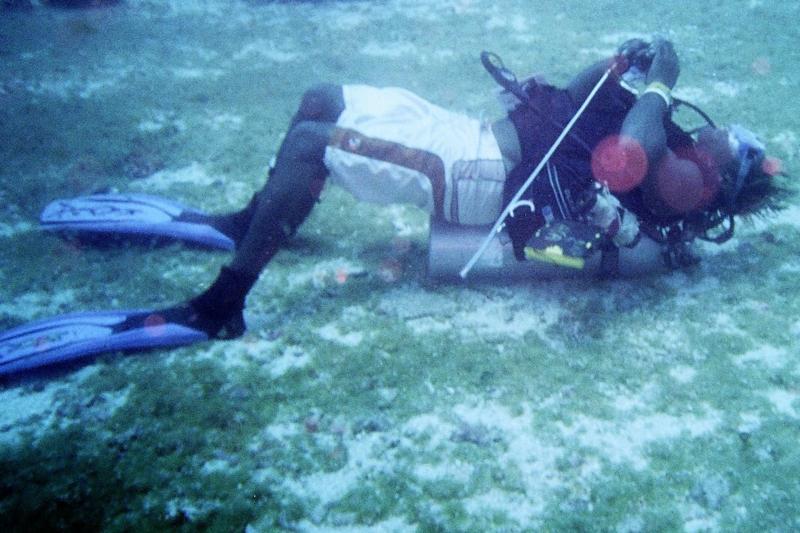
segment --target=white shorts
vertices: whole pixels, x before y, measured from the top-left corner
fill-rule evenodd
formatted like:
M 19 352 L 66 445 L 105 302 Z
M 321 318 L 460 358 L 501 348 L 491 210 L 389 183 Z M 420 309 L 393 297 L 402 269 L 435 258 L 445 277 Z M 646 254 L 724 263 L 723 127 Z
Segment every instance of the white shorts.
M 360 85 L 343 86 L 345 107 L 336 124 L 335 132 L 326 150 L 324 160 L 332 182 L 343 187 L 360 200 L 376 203 L 409 203 L 426 210 L 438 218 L 465 225 L 483 225 L 495 222 L 502 208 L 503 188 L 506 176 L 499 147 L 489 125 L 434 105 L 403 89 L 395 88 L 377 88 Z

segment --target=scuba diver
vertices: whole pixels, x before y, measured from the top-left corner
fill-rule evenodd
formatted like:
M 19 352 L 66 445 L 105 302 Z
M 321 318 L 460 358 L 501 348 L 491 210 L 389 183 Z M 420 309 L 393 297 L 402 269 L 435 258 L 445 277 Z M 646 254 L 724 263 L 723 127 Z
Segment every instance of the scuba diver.
M 247 295 L 271 259 L 291 238 L 312 210 L 326 181 L 342 186 L 360 200 L 381 203 L 407 203 L 426 210 L 434 220 L 460 226 L 502 226 L 510 238 L 517 261 L 559 260 L 557 256 L 602 254 L 600 276 L 614 276 L 620 269 L 620 251 L 637 247 L 643 240 L 657 244 L 664 262 L 674 269 L 697 261 L 686 245 L 697 238 L 723 243 L 734 231 L 734 216 L 747 215 L 775 206 L 781 190 L 776 184 L 763 145 L 743 127 L 718 128 L 700 111 L 710 125 L 687 133 L 672 121 L 671 113 L 679 101 L 671 95 L 680 73 L 678 56 L 669 40 L 644 41 L 636 39 L 623 43 L 615 57 L 588 67 L 562 89 L 531 78 L 519 83 L 494 54 L 483 53 L 483 64 L 503 88 L 508 107 L 507 115 L 489 124 L 440 108 L 403 89 L 348 85 L 319 85 L 305 92 L 269 171 L 267 183 L 240 212 L 211 216 L 177 210 L 167 215 L 174 228 L 201 227 L 223 238 L 236 253 L 206 290 L 186 303 L 158 312 L 119 313 L 101 340 L 53 354 L 52 361 L 110 350 L 181 344 L 211 338 L 232 339 L 245 333 L 243 312 Z M 32 362 L 2 367 L 15 356 L 2 346 L 33 334 L 72 322 L 53 319 L 0 336 L 0 374 L 35 366 Z M 158 325 L 174 327 L 174 332 L 139 342 L 137 335 L 155 316 Z M 637 95 L 626 81 L 641 77 L 645 88 Z M 54 230 L 69 227 L 43 215 L 43 222 Z M 21 355 L 40 356 L 33 347 Z
M 312 210 L 326 177 L 364 201 L 409 203 L 427 210 L 432 216 L 460 225 L 485 225 L 494 222 L 511 195 L 532 172 L 563 127 L 609 67 L 610 61 L 602 61 L 582 72 L 564 89 L 532 82 L 523 88 L 526 100 L 513 107 L 506 117 L 487 125 L 437 107 L 402 89 L 321 85 L 306 92 L 271 169 L 268 182 L 243 212 L 218 219 L 216 224 L 236 240 L 236 256 L 207 290 L 177 310 L 185 321 L 216 337 L 243 333 L 242 312 L 246 295 L 266 265 Z M 505 223 L 519 260 L 525 260 L 524 246 L 537 230 L 557 220 L 583 220 L 601 229 L 607 247 L 633 247 L 643 234 L 672 243 L 667 259 L 678 265 L 694 261 L 683 244 L 694 235 L 704 236 L 722 224 L 729 226 L 716 240 L 731 236 L 733 216 L 753 212 L 775 194 L 775 185 L 761 167 L 763 149 L 744 128 L 720 129 L 709 126 L 698 132 L 696 140 L 671 122 L 672 92 L 679 75 L 679 61 L 672 44 L 664 39 L 651 44 L 639 40 L 626 43 L 620 50 L 623 66 L 605 83 L 546 168 L 526 191 L 531 203 L 518 206 Z M 618 82 L 618 77 L 634 67 L 644 71 L 646 89 L 638 98 Z

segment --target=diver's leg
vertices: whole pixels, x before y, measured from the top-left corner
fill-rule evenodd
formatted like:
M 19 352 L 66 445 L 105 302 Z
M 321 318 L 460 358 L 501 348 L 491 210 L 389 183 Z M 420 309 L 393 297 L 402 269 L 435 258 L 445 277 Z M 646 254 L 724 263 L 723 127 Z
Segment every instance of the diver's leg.
M 333 84 L 318 84 L 306 91 L 302 98 L 301 103 L 290 124 L 290 129 L 299 123 L 307 121 L 327 122 L 331 122 L 335 123 L 345 107 L 342 86 Z
M 305 138 L 303 133 L 292 135 L 295 126 L 303 122 L 312 122 L 335 123 L 344 108 L 344 98 L 341 86 L 332 84 L 319 84 L 306 91 L 296 112 L 291 121 L 286 139 L 280 149 L 276 161 L 281 158 L 284 148 L 297 154 L 300 147 L 315 141 L 310 138 Z M 233 239 L 238 250 L 258 209 L 259 199 L 267 188 L 255 194 L 244 209 L 234 213 L 214 216 L 211 224 L 220 231 Z M 312 181 L 316 183 L 324 180 L 326 172 L 321 171 L 317 179 Z M 275 173 L 275 169 L 270 169 L 270 181 Z M 321 154 L 311 154 L 321 160 Z
M 244 330 L 242 315 L 246 295 L 255 283 L 261 271 L 308 215 L 319 197 L 327 172 L 323 162 L 324 153 L 334 127 L 334 123 L 304 121 L 296 124 L 288 133 L 281 147 L 267 183 L 252 203 L 253 214 L 230 265 L 222 269 L 218 278 L 204 293 L 191 301 L 191 306 L 199 313 L 198 324 L 212 336 L 223 337 L 233 337 L 242 334 Z
M 319 197 L 328 172 L 322 160 L 335 124 L 328 122 L 300 122 L 290 130 L 278 154 L 275 165 L 265 186 L 257 195 L 256 208 L 245 235 L 230 266 L 236 270 L 257 276 L 285 240 L 294 233 L 310 212 Z
M 258 201 L 258 196 L 256 192 L 251 198 L 246 207 L 236 212 L 216 215 L 209 215 L 209 224 L 216 229 L 221 232 L 234 241 L 236 249 L 240 243 L 244 236 L 255 213 Z

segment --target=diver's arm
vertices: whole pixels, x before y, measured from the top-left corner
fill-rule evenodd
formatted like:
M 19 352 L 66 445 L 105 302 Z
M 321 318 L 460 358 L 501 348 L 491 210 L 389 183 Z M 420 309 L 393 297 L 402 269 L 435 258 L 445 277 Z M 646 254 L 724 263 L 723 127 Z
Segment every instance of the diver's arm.
M 636 142 L 644 151 L 647 156 L 648 168 L 653 170 L 666 152 L 666 132 L 664 126 L 664 117 L 669 110 L 666 102 L 662 96 L 653 92 L 645 92 L 627 114 L 621 129 L 621 135 Z M 665 86 L 671 90 L 677 81 L 679 73 L 679 65 L 678 58 L 671 43 L 665 40 L 654 42 L 655 53 L 652 64 L 648 72 L 646 81 L 648 85 L 656 83 Z
M 671 96 L 667 93 L 675 86 L 679 73 L 678 59 L 671 43 L 667 41 L 654 42 L 655 54 L 646 81 L 650 89 L 644 92 L 626 116 L 621 129 L 620 143 L 627 144 L 643 151 L 647 159 L 647 165 L 641 186 L 644 203 L 650 212 L 664 216 L 669 216 L 685 214 L 698 206 L 703 194 L 704 180 L 701 168 L 690 158 L 680 158 L 668 148 L 665 121 L 669 112 L 668 100 Z
M 581 72 L 570 82 L 566 89 L 573 103 L 577 106 L 583 103 L 601 78 L 612 64 L 608 59 L 597 62 Z
M 648 72 L 652 63 L 654 53 L 662 41 L 658 40 L 652 45 L 646 41 L 638 38 L 634 38 L 622 43 L 614 56 L 608 59 L 600 61 L 582 71 L 572 81 L 567 88 L 568 93 L 576 105 L 580 105 L 588 96 L 604 74 L 611 68 L 616 76 L 620 76 L 630 68 L 634 67 L 641 71 Z
M 647 156 L 648 168 L 655 168 L 656 163 L 663 157 L 667 149 L 666 140 L 666 133 L 663 122 L 663 118 L 667 110 L 666 102 L 659 96 L 653 93 L 648 93 L 641 96 L 631 110 L 627 114 L 622 126 L 621 134 L 626 141 L 634 140 Z

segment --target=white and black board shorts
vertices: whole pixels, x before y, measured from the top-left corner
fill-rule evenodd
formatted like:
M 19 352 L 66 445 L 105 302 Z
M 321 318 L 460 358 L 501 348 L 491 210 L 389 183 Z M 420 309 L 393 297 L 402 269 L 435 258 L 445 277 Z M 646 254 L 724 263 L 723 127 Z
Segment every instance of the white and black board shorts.
M 461 114 L 447 111 L 401 88 L 378 88 L 361 85 L 345 85 L 343 89 L 345 108 L 338 120 L 324 157 L 332 182 L 342 187 L 361 200 L 380 204 L 401 203 L 411 204 L 424 209 L 438 218 L 463 225 L 484 225 L 494 223 L 502 209 L 503 188 L 506 176 L 500 149 L 489 125 Z

